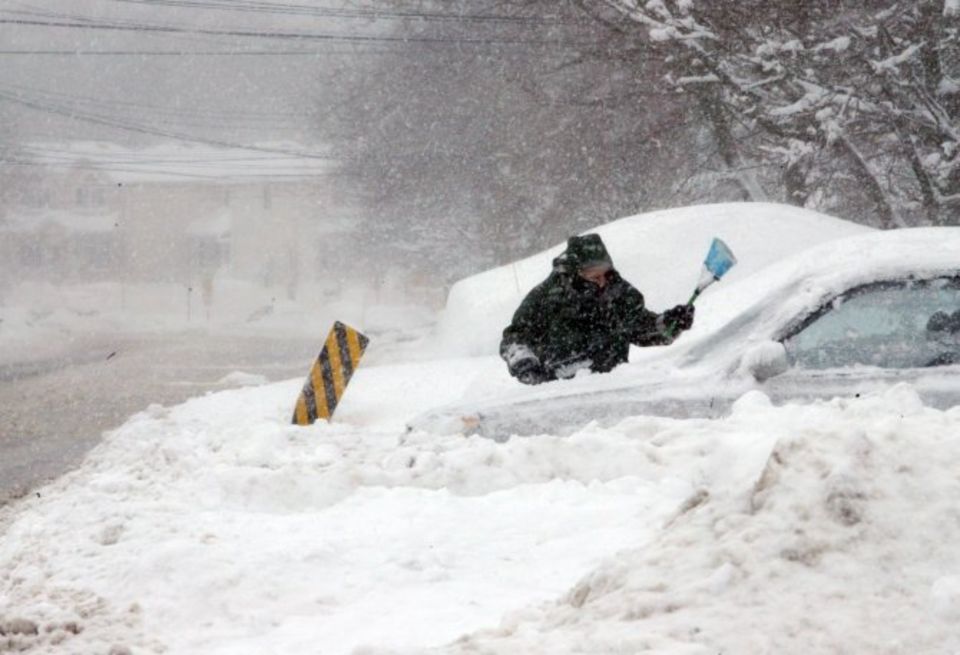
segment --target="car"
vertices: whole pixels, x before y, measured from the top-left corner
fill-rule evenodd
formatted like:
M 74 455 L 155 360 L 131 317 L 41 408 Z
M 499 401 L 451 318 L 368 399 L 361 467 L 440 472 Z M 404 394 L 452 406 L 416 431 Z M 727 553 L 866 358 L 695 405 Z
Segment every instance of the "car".
M 474 433 L 500 440 L 516 435 L 569 433 L 594 420 L 606 425 L 632 415 L 715 418 L 723 416 L 744 393 L 760 390 L 776 404 L 869 394 L 899 383 L 910 383 L 925 404 L 944 409 L 960 405 L 960 227 L 932 227 L 867 233 L 832 240 L 802 251 L 727 285 L 725 281 L 714 285 L 699 301 L 696 328 L 668 347 L 635 349 L 629 363 L 605 375 L 585 375 L 532 387 L 515 386 L 504 392 L 431 410 L 410 421 L 409 429 Z
M 601 236 L 619 272 L 643 292 L 648 306 L 659 310 L 686 301 L 696 284 L 700 265 L 713 238 L 720 237 L 732 246 L 740 262 L 724 280 L 734 282 L 802 250 L 834 239 L 873 232 L 872 228 L 806 209 L 782 204 L 757 202 L 698 205 L 653 211 L 618 219 L 587 231 Z M 547 276 L 553 259 L 567 246 L 565 241 L 551 248 L 515 262 L 479 273 L 457 282 L 451 289 L 437 328 L 437 349 L 446 354 L 472 357 L 497 354 L 502 331 L 527 292 Z

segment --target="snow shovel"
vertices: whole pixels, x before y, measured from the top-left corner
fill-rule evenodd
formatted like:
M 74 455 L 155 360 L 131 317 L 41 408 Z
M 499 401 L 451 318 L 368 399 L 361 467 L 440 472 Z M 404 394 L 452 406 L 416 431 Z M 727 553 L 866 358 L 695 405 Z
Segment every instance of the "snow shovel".
M 692 306 L 700 294 L 713 283 L 719 281 L 738 261 L 729 247 L 720 238 L 714 238 L 704 262 L 699 281 L 695 290 L 686 305 Z M 666 337 L 672 336 L 676 328 L 676 321 L 666 328 Z

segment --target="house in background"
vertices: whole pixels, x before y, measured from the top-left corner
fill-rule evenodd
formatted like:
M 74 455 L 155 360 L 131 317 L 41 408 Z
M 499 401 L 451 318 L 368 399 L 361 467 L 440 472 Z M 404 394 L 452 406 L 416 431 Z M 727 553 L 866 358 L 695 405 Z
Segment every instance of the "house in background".
M 33 167 L 5 196 L 8 211 L 0 224 L 0 256 L 8 273 L 56 282 L 115 280 L 131 283 L 174 282 L 189 286 L 203 284 L 219 274 L 267 287 L 277 287 L 293 299 L 304 284 L 322 288 L 359 274 L 358 238 L 359 210 L 337 185 L 337 167 L 331 160 L 271 152 L 191 146 L 165 145 L 133 150 L 102 141 L 28 145 Z

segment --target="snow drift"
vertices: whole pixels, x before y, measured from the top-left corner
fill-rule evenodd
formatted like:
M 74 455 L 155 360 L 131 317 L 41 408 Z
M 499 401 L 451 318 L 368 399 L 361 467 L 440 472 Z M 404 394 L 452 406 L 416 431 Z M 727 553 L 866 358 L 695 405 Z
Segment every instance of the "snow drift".
M 960 648 L 960 556 L 952 545 L 960 536 L 960 515 L 955 502 L 960 483 L 952 472 L 960 465 L 960 408 L 944 413 L 924 408 L 908 386 L 868 399 L 774 408 L 759 392 L 743 397 L 729 420 L 651 431 L 647 419 L 626 420 L 616 431 L 644 437 L 661 465 L 701 463 L 693 480 L 697 488 L 652 541 L 641 548 L 615 554 L 556 601 L 509 614 L 498 629 L 471 635 L 441 652 L 449 653 L 765 653 L 945 653 Z
M 953 545 L 960 534 L 955 498 L 960 491 L 960 408 L 945 412 L 925 408 L 908 386 L 854 401 L 774 408 L 759 392 L 743 397 L 730 417 L 715 421 L 633 417 L 608 430 L 591 425 L 568 438 L 544 435 L 507 442 L 395 432 L 398 421 L 438 392 L 417 384 L 442 378 L 453 394 L 463 375 L 462 362 L 441 374 L 440 363 L 365 371 L 382 391 L 407 389 L 406 410 L 363 402 L 344 405 L 340 424 L 298 428 L 285 423 L 299 381 L 216 393 L 172 409 L 152 408 L 110 435 L 81 468 L 5 511 L 0 563 L 0 645 L 33 653 L 89 652 L 245 653 L 419 653 L 430 648 L 452 653 L 741 652 L 947 652 L 960 646 L 954 626 L 960 617 L 960 557 Z

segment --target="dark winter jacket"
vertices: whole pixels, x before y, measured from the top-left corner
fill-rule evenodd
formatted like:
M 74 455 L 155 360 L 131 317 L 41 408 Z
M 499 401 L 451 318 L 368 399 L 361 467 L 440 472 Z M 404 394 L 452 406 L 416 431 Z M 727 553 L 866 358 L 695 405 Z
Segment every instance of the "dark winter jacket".
M 932 315 L 929 320 L 926 327 L 927 331 L 933 333 L 948 334 L 953 335 L 960 334 L 960 310 L 956 310 L 953 314 L 949 314 L 943 311 L 939 311 Z
M 602 288 L 582 278 L 579 273 L 584 267 L 603 261 L 612 264 L 597 234 L 570 238 L 567 250 L 554 260 L 551 275 L 528 294 L 516 312 L 510 325 L 504 330 L 499 353 L 507 363 L 511 373 L 526 382 L 538 382 L 567 376 L 568 366 L 581 364 L 595 372 L 606 372 L 627 361 L 630 343 L 640 346 L 664 345 L 671 342 L 660 315 L 645 308 L 643 295 L 612 268 L 607 274 L 607 284 Z M 519 374 L 532 356 L 540 366 L 533 379 L 525 379 Z

